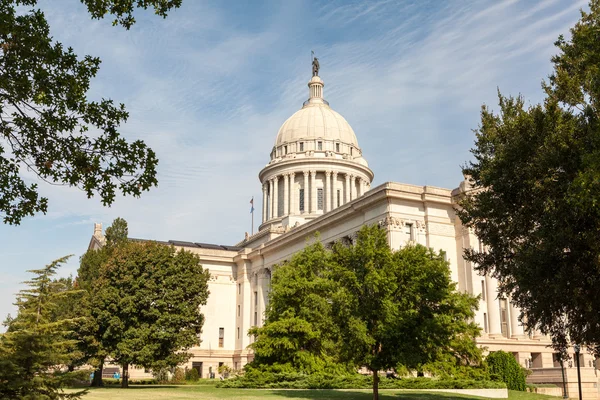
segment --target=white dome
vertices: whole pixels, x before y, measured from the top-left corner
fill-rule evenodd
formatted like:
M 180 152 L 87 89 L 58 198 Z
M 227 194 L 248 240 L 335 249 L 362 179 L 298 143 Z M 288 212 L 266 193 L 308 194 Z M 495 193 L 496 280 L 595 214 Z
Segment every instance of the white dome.
M 306 140 L 322 139 L 328 141 L 338 141 L 359 148 L 355 133 L 347 121 L 338 113 L 333 110 L 326 104 L 308 104 L 292 115 L 281 127 L 278 132 L 275 145 L 279 146 L 283 144 Z

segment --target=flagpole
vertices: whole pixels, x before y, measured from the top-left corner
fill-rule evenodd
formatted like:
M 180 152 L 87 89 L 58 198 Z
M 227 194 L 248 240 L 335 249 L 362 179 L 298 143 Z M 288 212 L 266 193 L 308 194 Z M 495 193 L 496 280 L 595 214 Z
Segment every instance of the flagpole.
M 251 235 L 253 235 L 254 223 L 254 206 L 252 209 L 251 218 L 252 222 L 251 223 L 252 227 L 251 225 Z

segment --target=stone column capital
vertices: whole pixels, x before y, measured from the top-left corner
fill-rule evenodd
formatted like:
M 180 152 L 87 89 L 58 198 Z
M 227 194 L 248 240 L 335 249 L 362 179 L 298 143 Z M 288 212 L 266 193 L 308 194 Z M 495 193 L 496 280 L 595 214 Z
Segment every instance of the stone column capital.
M 308 176 L 309 175 L 309 171 L 303 171 L 304 176 Z
M 289 176 L 292 178 L 294 178 L 296 173 L 295 172 L 291 172 L 290 174 L 289 172 Z
M 318 171 L 315 170 L 311 170 L 310 173 L 312 176 L 313 177 L 317 176 L 316 175 L 316 172 Z
M 325 173 L 326 177 L 330 177 L 332 173 L 332 171 L 325 171 Z

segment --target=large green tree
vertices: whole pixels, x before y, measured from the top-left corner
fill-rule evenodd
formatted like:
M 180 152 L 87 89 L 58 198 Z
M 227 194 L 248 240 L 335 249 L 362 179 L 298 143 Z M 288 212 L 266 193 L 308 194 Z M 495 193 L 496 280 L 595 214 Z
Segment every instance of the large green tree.
M 95 367 L 94 376 L 91 386 L 103 386 L 102 373 L 105 360 L 108 355 L 107 349 L 103 347 L 102 336 L 107 327 L 101 325 L 101 321 L 97 320 L 92 313 L 93 301 L 101 287 L 97 285 L 97 281 L 100 277 L 102 268 L 112 253 L 119 246 L 127 243 L 128 227 L 127 222 L 121 218 L 116 218 L 110 226 L 106 228 L 105 235 L 106 241 L 103 247 L 99 249 L 89 249 L 80 259 L 80 263 L 75 284 L 77 288 L 82 290 L 83 294 L 77 303 L 72 306 L 76 308 L 76 313 L 84 319 L 76 326 L 75 333 L 78 340 L 78 347 L 82 360 Z
M 481 360 L 481 352 L 473 343 L 480 329 L 471 321 L 478 299 L 457 291 L 451 280 L 448 265 L 441 254 L 420 246 L 409 246 L 394 252 L 389 248 L 386 231 L 376 225 L 361 228 L 355 244 L 347 246 L 337 242 L 330 251 L 317 242 L 308 246 L 289 261 L 274 270 L 264 326 L 249 331 L 258 338 L 251 346 L 255 352 L 255 359 L 251 366 L 256 368 L 282 370 L 290 369 L 304 373 L 331 372 L 366 367 L 373 373 L 373 398 L 378 399 L 379 372 L 400 367 L 404 369 L 439 371 L 449 374 L 461 367 Z
M 483 106 L 472 159 L 463 169 L 475 189 L 466 193 L 460 204 L 459 216 L 466 227 L 472 228 L 485 246 L 486 251 L 468 250 L 465 257 L 481 271 L 498 278 L 500 294 L 508 297 L 522 309 L 522 320 L 530 330 L 537 329 L 552 336 L 556 348 L 563 352 L 569 342 L 584 344 L 600 355 L 600 298 L 596 295 L 600 288 L 600 94 L 600 0 L 591 0 L 589 12 L 583 12 L 580 20 L 571 30 L 571 40 L 560 37 L 556 43 L 560 53 L 553 58 L 554 71 L 544 86 L 547 96 L 542 104 L 526 106 L 523 98 L 505 97 L 499 93 L 499 109 L 496 113 Z
M 73 358 L 72 350 L 74 343 L 69 337 L 70 330 L 77 321 L 77 318 L 65 318 L 64 299 L 76 293 L 64 285 L 64 281 L 52 279 L 57 269 L 69 257 L 65 257 L 52 262 L 43 269 L 30 271 L 36 276 L 26 283 L 30 288 L 19 291 L 16 304 L 18 308 L 16 317 L 6 322 L 7 332 L 0 335 L 0 397 L 10 399 L 56 399 L 79 398 L 84 392 L 66 393 L 62 390 L 73 379 L 73 373 L 65 371 L 65 365 L 70 365 Z
M 209 271 L 202 268 L 198 256 L 184 250 L 178 251 L 173 247 L 153 242 L 125 242 L 115 247 L 100 270 L 99 276 L 93 284 L 90 313 L 98 328 L 98 344 L 111 359 L 123 366 L 122 387 L 128 387 L 128 367 L 132 364 L 154 369 L 174 367 L 189 359 L 190 355 L 185 350 L 198 343 L 204 319 L 199 307 L 207 303 Z
M 109 99 L 90 101 L 87 94 L 91 81 L 99 70 L 100 59 L 92 56 L 78 57 L 71 48 L 53 40 L 48 23 L 36 0 L 0 0 L 0 215 L 5 223 L 18 224 L 26 216 L 47 211 L 48 199 L 39 196 L 37 183 L 28 183 L 21 172 L 25 168 L 43 181 L 78 187 L 89 197 L 98 195 L 104 205 L 112 204 L 117 192 L 137 196 L 157 183 L 156 172 L 157 159 L 154 152 L 139 140 L 128 142 L 119 134 L 119 126 L 129 118 L 123 104 L 116 105 Z M 154 8 L 156 14 L 165 17 L 170 9 L 180 6 L 182 0 L 82 0 L 93 18 L 102 18 L 108 14 L 114 17 L 114 23 L 129 29 L 135 21 L 133 14 L 135 8 Z
M 378 400 L 379 372 L 401 365 L 409 369 L 420 369 L 422 365 L 439 358 L 440 349 L 450 348 L 457 337 L 476 329 L 472 321 L 478 300 L 466 293 L 458 292 L 450 276 L 449 265 L 442 252 L 437 253 L 420 245 L 409 245 L 393 252 L 388 244 L 386 231 L 377 225 L 361 227 L 354 245 L 347 246 L 337 243 L 333 249 L 333 260 L 337 267 L 332 277 L 340 285 L 332 297 L 333 318 L 340 330 L 341 340 L 339 344 L 342 358 L 370 370 L 373 375 L 373 399 Z
M 272 275 L 268 306 L 265 315 L 265 322 L 262 327 L 252 328 L 249 333 L 257 338 L 250 346 L 254 351 L 254 360 L 250 366 L 265 369 L 288 370 L 305 373 L 334 372 L 344 368 L 339 362 L 337 342 L 339 338 L 339 332 L 332 320 L 331 296 L 336 285 L 331 276 L 333 265 L 331 261 L 331 252 L 327 251 L 320 242 L 316 241 L 292 257 L 290 261 L 275 268 Z

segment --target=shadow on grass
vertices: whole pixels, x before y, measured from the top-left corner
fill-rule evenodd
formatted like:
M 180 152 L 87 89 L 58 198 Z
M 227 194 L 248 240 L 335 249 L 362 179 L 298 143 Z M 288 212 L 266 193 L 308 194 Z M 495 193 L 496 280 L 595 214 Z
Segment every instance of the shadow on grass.
M 190 387 L 187 385 L 129 385 L 126 389 L 136 390 L 139 389 L 173 389 L 183 387 Z M 108 389 L 123 389 L 118 385 L 107 385 L 100 387 L 87 387 L 87 389 L 97 390 Z
M 328 399 L 363 400 L 372 399 L 373 395 L 371 391 L 335 390 L 277 390 L 273 389 L 272 393 L 282 397 L 300 399 Z M 379 399 L 432 400 L 467 399 L 474 398 L 469 396 L 461 396 L 450 393 L 405 392 L 398 390 L 379 390 Z

